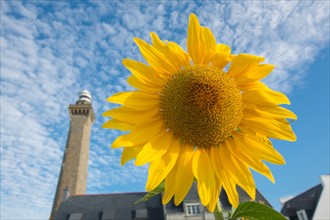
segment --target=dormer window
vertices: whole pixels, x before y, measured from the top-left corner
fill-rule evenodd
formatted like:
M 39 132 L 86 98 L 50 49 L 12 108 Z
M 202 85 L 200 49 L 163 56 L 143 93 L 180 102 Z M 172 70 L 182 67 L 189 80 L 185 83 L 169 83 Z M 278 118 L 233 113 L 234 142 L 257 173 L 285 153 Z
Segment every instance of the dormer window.
M 70 215 L 68 219 L 69 220 L 81 220 L 82 219 L 82 215 L 84 214 L 81 213 L 74 213 L 70 214 Z
M 200 203 L 188 203 L 185 205 L 186 215 L 190 216 L 193 215 L 197 215 L 201 213 L 201 207 Z
M 297 215 L 299 220 L 308 220 L 308 217 L 305 210 L 303 209 L 298 211 L 297 210 Z
M 146 209 L 137 209 L 135 212 L 135 219 L 138 220 L 147 220 L 148 218 L 148 210 Z

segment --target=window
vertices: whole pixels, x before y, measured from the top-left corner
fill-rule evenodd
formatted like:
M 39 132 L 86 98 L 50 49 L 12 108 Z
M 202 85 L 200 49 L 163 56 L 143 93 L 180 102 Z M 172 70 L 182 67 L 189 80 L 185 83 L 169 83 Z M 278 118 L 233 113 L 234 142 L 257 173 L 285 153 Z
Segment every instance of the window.
M 68 220 L 81 220 L 82 217 L 82 213 L 74 213 L 70 214 L 70 215 Z
M 196 215 L 201 213 L 201 207 L 199 203 L 190 203 L 186 204 L 186 214 L 189 215 Z
M 298 212 L 297 210 L 297 215 L 299 220 L 308 220 L 307 214 L 306 214 L 305 210 L 299 210 Z
M 107 211 L 103 211 L 102 215 L 102 219 L 100 220 L 113 220 L 115 215 L 113 214 L 115 214 L 114 210 L 105 210 Z
M 148 210 L 146 209 L 137 209 L 135 212 L 135 219 L 140 220 L 144 220 L 148 218 Z

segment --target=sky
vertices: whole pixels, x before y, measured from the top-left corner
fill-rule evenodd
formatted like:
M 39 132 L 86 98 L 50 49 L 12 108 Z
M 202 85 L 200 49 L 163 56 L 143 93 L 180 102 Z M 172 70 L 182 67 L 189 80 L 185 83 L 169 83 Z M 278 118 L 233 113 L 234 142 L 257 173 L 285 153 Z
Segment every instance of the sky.
M 254 172 L 257 188 L 278 211 L 281 207 L 280 198 L 288 198 L 298 194 L 320 183 L 320 175 L 329 174 L 329 34 L 330 30 L 329 1 L 161 1 L 14 1 L 1 1 L 1 186 L 1 209 L 0 219 L 44 219 L 49 218 L 69 128 L 68 106 L 75 103 L 79 90 L 88 89 L 93 97 L 93 107 L 96 117 L 91 136 L 87 194 L 102 193 L 144 191 L 148 166 L 135 167 L 131 161 L 124 166 L 120 165 L 121 149 L 110 149 L 110 144 L 121 132 L 100 128 L 107 119 L 100 114 L 115 106 L 105 101 L 108 96 L 120 91 L 128 91 L 132 89 L 125 81 L 130 74 L 121 64 L 122 58 L 143 59 L 133 41 L 133 37 L 139 37 L 150 42 L 149 32 L 155 32 L 164 40 L 175 41 L 185 49 L 188 18 L 190 13 L 196 13 L 202 25 L 211 28 L 218 43 L 224 43 L 231 46 L 233 54 L 250 53 L 266 57 L 264 62 L 276 65 L 276 69 L 263 81 L 270 87 L 287 94 L 292 104 L 286 107 L 298 114 L 298 120 L 291 124 L 297 136 L 297 142 L 273 141 L 275 147 L 285 157 L 287 164 L 283 166 L 269 165 L 277 182 L 273 184 L 264 177 Z

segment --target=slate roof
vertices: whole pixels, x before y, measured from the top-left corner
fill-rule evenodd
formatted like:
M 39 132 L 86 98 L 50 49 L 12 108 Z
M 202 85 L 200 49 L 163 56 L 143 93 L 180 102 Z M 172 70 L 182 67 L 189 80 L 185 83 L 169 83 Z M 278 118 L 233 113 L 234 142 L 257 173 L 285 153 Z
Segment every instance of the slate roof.
M 281 210 L 281 213 L 286 216 L 290 217 L 290 220 L 298 220 L 297 211 L 301 210 L 305 210 L 306 213 L 308 217 L 308 219 L 312 219 L 313 215 L 314 215 L 315 209 L 320 197 L 323 188 L 322 184 L 319 184 L 291 199 L 285 202 Z
M 144 192 L 136 192 L 132 193 L 105 194 L 87 195 L 78 195 L 70 196 L 67 200 L 62 202 L 55 216 L 54 220 L 68 220 L 71 214 L 78 213 L 82 213 L 81 220 L 102 220 L 107 214 L 108 220 L 112 219 L 115 220 L 119 219 L 123 219 L 127 220 L 136 219 L 140 216 L 146 214 L 148 219 L 152 220 L 155 219 L 159 220 L 163 220 L 164 218 L 163 208 L 160 195 L 152 198 L 145 202 L 141 202 L 135 205 L 133 203 L 137 201 L 141 198 L 147 193 Z
M 109 216 L 108 220 L 118 220 L 125 219 L 129 220 L 138 219 L 139 215 L 145 214 L 148 220 L 164 220 L 164 209 L 161 201 L 162 199 L 160 194 L 151 198 L 151 199 L 145 202 L 141 202 L 135 205 L 133 203 L 137 201 L 144 196 L 147 192 L 135 192 L 133 193 L 103 194 L 91 195 L 80 195 L 70 196 L 68 200 L 62 202 L 55 216 L 55 220 L 71 220 L 69 215 L 77 213 L 82 213 L 82 217 L 77 219 L 86 220 L 106 220 L 101 217 Z M 179 206 L 175 206 L 173 199 L 167 204 L 165 206 L 167 214 L 173 214 L 184 213 L 183 202 L 200 202 L 197 190 L 196 183 L 194 183 L 184 200 Z M 231 206 L 228 200 L 226 192 L 222 190 L 220 195 L 220 199 L 223 209 L 230 210 Z M 240 196 L 240 202 L 245 201 L 250 201 L 250 197 L 239 187 L 237 189 Z M 271 207 L 269 203 L 261 194 L 257 189 L 256 196 L 256 201 L 261 201 Z

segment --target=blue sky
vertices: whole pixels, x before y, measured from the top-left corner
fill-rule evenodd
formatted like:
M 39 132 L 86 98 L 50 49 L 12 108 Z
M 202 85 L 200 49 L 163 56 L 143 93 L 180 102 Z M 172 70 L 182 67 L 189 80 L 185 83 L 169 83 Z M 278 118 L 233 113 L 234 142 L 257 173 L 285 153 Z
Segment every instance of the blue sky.
M 113 106 L 105 101 L 108 96 L 117 92 L 132 89 L 125 81 L 130 74 L 121 64 L 122 58 L 142 59 L 133 41 L 134 36 L 150 41 L 149 35 L 151 31 L 157 32 L 161 38 L 178 42 L 184 49 L 189 14 L 193 12 L 198 16 L 202 25 L 210 27 L 215 35 L 218 42 L 226 43 L 232 47 L 233 53 L 250 53 L 265 56 L 267 62 L 278 66 L 265 81 L 271 88 L 284 92 L 290 97 L 292 105 L 288 107 L 298 115 L 298 120 L 292 124 L 298 138 L 297 142 L 274 141 L 274 145 L 286 158 L 287 166 L 270 166 L 277 181 L 274 185 L 258 174 L 254 173 L 257 187 L 276 208 L 280 208 L 279 199 L 295 195 L 319 183 L 319 175 L 329 174 L 329 10 L 329 1 L 255 1 L 223 2 L 209 1 L 203 2 L 181 1 L 93 1 L 89 2 L 43 1 L 1 1 L 1 214 L 0 219 L 44 219 L 49 217 L 54 195 L 69 126 L 68 105 L 75 103 L 79 90 L 88 89 L 94 97 L 93 106 L 96 116 L 96 121 L 92 130 L 91 146 L 89 162 L 88 193 L 103 193 L 137 191 L 143 191 L 147 172 L 147 166 L 136 167 L 130 162 L 123 167 L 119 164 L 121 151 L 108 148 L 119 132 L 101 129 L 101 125 L 107 120 L 100 115 Z

